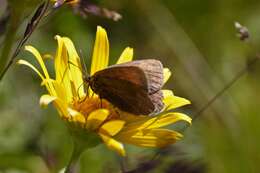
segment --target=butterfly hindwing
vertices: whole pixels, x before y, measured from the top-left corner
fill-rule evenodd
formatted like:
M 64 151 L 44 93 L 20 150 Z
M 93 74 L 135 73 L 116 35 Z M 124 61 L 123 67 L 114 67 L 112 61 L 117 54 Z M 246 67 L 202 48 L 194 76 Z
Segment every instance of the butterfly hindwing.
M 97 72 L 92 78 L 92 88 L 94 92 L 98 94 L 101 98 L 105 98 L 113 104 L 124 111 L 133 113 L 138 115 L 141 114 L 145 115 L 150 113 L 154 111 L 154 107 L 153 103 L 150 98 L 147 91 L 147 82 L 144 74 L 139 68 L 135 67 L 116 67 L 114 68 L 110 68 Z
M 144 60 L 138 60 L 120 64 L 112 66 L 111 67 L 111 68 L 119 66 L 130 66 L 137 67 L 141 69 L 145 75 L 147 80 L 148 93 L 154 93 L 161 89 L 163 84 L 163 67 L 160 61 L 153 59 L 146 59 Z
M 158 91 L 154 93 L 149 95 L 149 97 L 153 104 L 154 105 L 154 109 L 153 113 L 156 113 L 154 114 L 158 113 L 163 109 L 164 105 L 163 100 L 162 102 L 163 97 L 163 94 L 161 90 Z

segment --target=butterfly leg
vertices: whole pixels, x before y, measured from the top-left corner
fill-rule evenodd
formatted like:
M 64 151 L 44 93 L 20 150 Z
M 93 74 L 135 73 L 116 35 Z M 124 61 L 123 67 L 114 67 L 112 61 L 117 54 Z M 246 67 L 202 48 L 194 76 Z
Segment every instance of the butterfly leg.
M 89 98 L 89 89 L 90 87 L 88 83 L 86 90 L 86 93 Z
M 87 85 L 86 90 L 86 94 L 83 99 L 84 100 L 80 100 L 80 104 L 81 103 L 85 101 L 86 101 L 86 100 L 89 96 L 89 84 L 88 84 L 84 82 L 78 87 L 77 92 L 79 100 L 80 99 L 79 90 L 81 87 Z
M 115 111 L 119 118 L 121 117 L 121 115 L 117 108 L 115 106 L 113 107 Z
M 102 99 L 103 98 L 99 97 L 100 101 L 100 108 L 104 107 L 103 106 L 102 103 Z

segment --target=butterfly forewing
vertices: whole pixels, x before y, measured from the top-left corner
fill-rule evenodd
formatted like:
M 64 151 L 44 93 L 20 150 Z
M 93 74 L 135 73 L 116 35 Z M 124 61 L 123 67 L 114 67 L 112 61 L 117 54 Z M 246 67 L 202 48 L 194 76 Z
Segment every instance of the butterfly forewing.
M 140 68 L 133 66 L 110 66 L 110 67 L 103 70 L 99 71 L 92 76 L 93 80 L 94 80 L 93 83 L 95 84 L 97 80 L 105 78 L 106 79 L 112 79 L 120 81 L 124 81 L 137 86 L 147 91 L 148 91 L 147 80 L 147 79 L 144 73 Z M 98 88 L 103 85 L 97 84 L 99 85 L 94 88 Z M 122 89 L 127 89 L 125 88 L 119 88 Z
M 140 68 L 145 74 L 147 81 L 148 93 L 154 93 L 161 89 L 163 84 L 163 67 L 160 61 L 153 59 L 148 59 L 144 60 L 138 60 L 125 63 L 112 66 L 109 68 L 119 66 L 132 66 Z
M 154 111 L 155 107 L 148 94 L 147 89 L 147 84 L 146 80 L 145 75 L 138 67 L 115 67 L 111 68 L 108 68 L 104 70 L 100 71 L 93 76 L 91 82 L 91 86 L 94 92 L 98 94 L 101 98 L 105 98 L 113 104 L 124 111 L 133 113 L 138 115 L 141 114 L 145 115 L 150 113 Z

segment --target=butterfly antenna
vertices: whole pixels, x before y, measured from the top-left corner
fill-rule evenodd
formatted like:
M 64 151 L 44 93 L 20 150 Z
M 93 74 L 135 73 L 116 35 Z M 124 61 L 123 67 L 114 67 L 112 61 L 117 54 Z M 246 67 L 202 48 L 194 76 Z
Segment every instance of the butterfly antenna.
M 80 59 L 82 61 L 83 67 L 83 71 L 87 78 L 88 77 L 90 76 L 87 70 L 87 68 L 83 54 L 83 52 L 80 48 L 80 56 L 81 54 Z
M 89 84 L 84 82 L 83 80 L 83 83 L 77 88 L 78 98 L 80 98 L 79 94 L 79 90 L 82 86 L 87 85 L 87 93 L 86 97 L 90 96 L 89 95 L 89 91 L 88 93 L 89 88 Z M 82 71 L 83 71 L 83 77 L 84 75 L 83 79 L 85 77 L 84 74 L 84 70 L 82 70 L 83 69 L 72 62 L 68 60 L 68 64 L 70 65 L 74 65 L 73 66 L 78 68 Z M 69 66 L 68 66 L 65 71 L 64 74 L 66 73 L 67 69 L 69 69 Z M 85 101 L 86 98 L 85 97 L 83 101 Z M 61 79 L 63 79 L 65 75 L 63 75 L 63 78 Z
M 86 64 L 85 59 L 83 53 L 83 52 L 80 48 L 80 56 L 81 54 L 80 59 L 83 65 L 84 78 L 90 78 L 90 74 L 88 73 Z M 84 85 L 86 85 L 87 83 L 86 92 L 87 96 L 89 96 L 90 90 L 90 86 L 88 82 Z M 93 92 L 92 95 L 93 97 Z
M 81 70 L 83 70 L 72 62 L 68 60 L 68 64 L 69 64 L 66 68 L 62 76 L 62 81 L 61 79 L 62 83 L 63 83 L 65 76 L 68 71 L 69 68 L 70 70 L 70 65 L 72 65 L 79 68 Z
M 61 79 L 62 83 L 63 83 L 65 76 L 66 72 L 67 74 L 68 68 L 67 66 L 62 76 L 62 81 Z

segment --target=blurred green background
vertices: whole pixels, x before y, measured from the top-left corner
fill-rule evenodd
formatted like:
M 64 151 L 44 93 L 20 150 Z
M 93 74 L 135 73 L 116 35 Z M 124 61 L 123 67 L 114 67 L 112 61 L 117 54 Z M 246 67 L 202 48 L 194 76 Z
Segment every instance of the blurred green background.
M 33 44 L 42 53 L 54 53 L 57 45 L 53 37 L 57 34 L 70 37 L 78 50 L 86 60 L 89 67 L 97 24 L 105 27 L 108 32 L 110 43 L 110 64 L 114 63 L 126 46 L 134 47 L 135 59 L 146 58 L 159 58 L 165 66 L 170 68 L 173 73 L 172 77 L 165 87 L 173 90 L 175 95 L 187 98 L 193 102 L 191 106 L 184 107 L 181 111 L 186 113 L 192 117 L 203 106 L 235 76 L 239 71 L 247 66 L 249 60 L 253 58 L 260 50 L 260 0 L 220 0 L 216 1 L 202 0 L 135 0 L 115 1 L 103 0 L 100 5 L 118 11 L 124 18 L 117 22 L 94 16 L 89 16 L 85 19 L 74 13 L 70 8 L 65 6 L 43 20 L 26 44 Z M 125 165 L 127 170 L 140 169 L 135 172 L 147 172 L 158 173 L 162 172 L 185 173 L 256 173 L 260 172 L 260 94 L 259 90 L 260 86 L 260 63 L 256 64 L 249 69 L 248 73 L 244 75 L 211 106 L 193 122 L 193 125 L 184 132 L 185 138 L 161 153 L 156 159 L 151 160 L 157 151 L 156 149 L 145 149 L 127 145 L 126 147 L 128 155 Z M 53 172 L 62 169 L 67 162 L 71 153 L 71 140 L 65 125 L 60 119 L 55 109 L 51 105 L 46 109 L 41 109 L 39 105 L 39 98 L 45 91 L 40 85 L 40 80 L 36 74 L 24 67 L 13 65 L 0 84 L 0 173 L 48 173 L 48 167 L 52 168 Z M 103 144 L 84 153 L 81 158 L 80 163 L 81 172 L 100 173 L 120 172 L 119 159 L 116 154 L 107 149 Z M 22 1 L 10 1 L 11 9 L 17 8 L 20 16 L 19 25 L 15 39 L 19 40 L 29 19 L 28 15 L 32 14 L 38 4 L 37 0 L 32 3 L 28 0 L 24 1 L 25 5 L 15 4 Z M 234 21 L 238 21 L 249 28 L 251 37 L 249 42 L 242 42 L 237 38 L 234 26 Z M 22 51 L 17 57 L 35 61 L 29 53 Z M 0 15 L 4 16 L 5 2 L 1 0 Z M 4 33 L 0 36 L 1 52 L 4 44 Z

